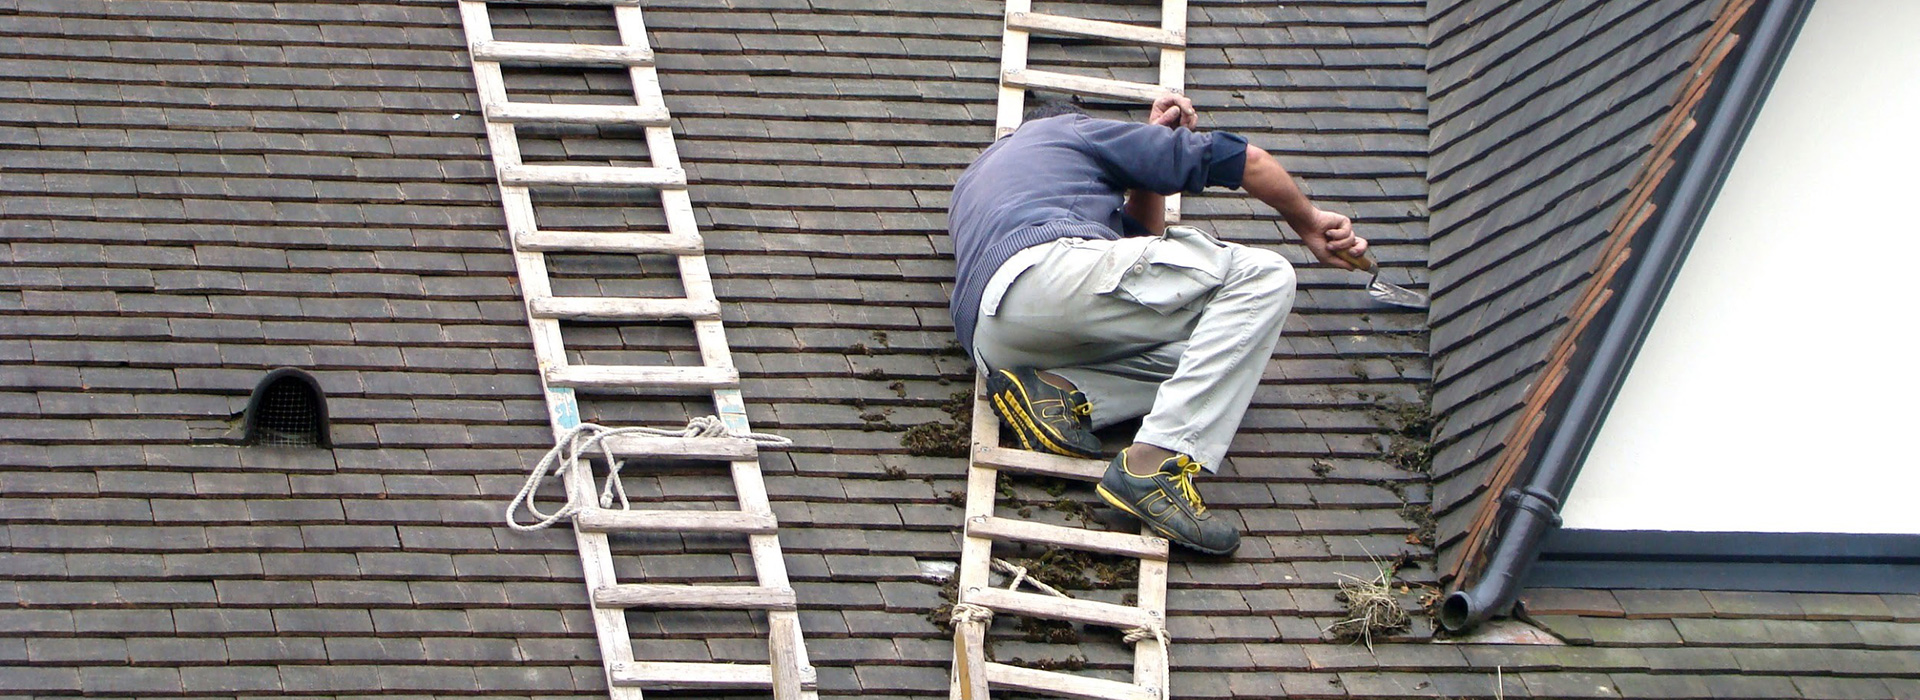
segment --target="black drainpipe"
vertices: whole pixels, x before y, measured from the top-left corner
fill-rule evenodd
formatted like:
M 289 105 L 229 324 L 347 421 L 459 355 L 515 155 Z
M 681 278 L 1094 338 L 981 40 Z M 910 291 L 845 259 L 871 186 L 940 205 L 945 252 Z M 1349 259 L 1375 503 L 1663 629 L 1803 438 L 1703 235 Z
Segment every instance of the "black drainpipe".
M 1438 618 L 1447 631 L 1462 632 L 1511 607 L 1543 536 L 1559 523 L 1558 509 L 1659 309 L 1787 54 L 1814 0 L 1766 0 L 1765 8 L 1693 151 L 1687 157 L 1682 175 L 1654 229 L 1596 347 L 1526 486 L 1502 494 L 1502 507 L 1510 515 L 1488 563 L 1474 583 L 1445 597 Z

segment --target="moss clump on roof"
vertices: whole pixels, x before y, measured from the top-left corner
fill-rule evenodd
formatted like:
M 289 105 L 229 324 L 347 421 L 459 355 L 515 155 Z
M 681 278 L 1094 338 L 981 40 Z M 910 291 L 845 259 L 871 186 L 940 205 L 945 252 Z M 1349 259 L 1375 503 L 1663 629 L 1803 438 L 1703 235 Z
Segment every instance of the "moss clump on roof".
M 952 422 L 929 422 L 910 427 L 902 434 L 901 443 L 912 455 L 932 457 L 964 457 L 968 455 L 971 443 L 971 391 L 954 392 L 940 408 L 952 418 Z
M 1378 422 L 1391 431 L 1382 437 L 1385 460 L 1404 470 L 1417 473 L 1430 473 L 1432 465 L 1431 440 L 1436 421 L 1431 411 L 1430 400 L 1423 389 L 1417 401 L 1410 401 L 1382 398 L 1375 401 L 1370 411 Z

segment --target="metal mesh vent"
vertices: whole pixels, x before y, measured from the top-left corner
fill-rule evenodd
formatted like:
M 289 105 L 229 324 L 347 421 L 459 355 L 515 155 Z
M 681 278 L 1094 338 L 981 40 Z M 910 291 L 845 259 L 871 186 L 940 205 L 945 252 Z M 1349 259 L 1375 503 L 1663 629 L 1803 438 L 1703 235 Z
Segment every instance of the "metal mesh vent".
M 327 417 L 323 394 L 311 376 L 298 370 L 282 369 L 269 374 L 256 388 L 247 411 L 247 440 L 249 444 L 268 446 L 323 446 L 328 442 Z

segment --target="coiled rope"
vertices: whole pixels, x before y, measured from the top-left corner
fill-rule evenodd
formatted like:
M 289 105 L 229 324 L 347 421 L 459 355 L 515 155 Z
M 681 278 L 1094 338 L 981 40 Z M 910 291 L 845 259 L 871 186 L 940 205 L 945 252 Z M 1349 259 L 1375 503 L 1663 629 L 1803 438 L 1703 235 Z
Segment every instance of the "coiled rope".
M 536 505 L 534 495 L 541 482 L 550 475 L 563 481 L 569 471 L 589 469 L 584 457 L 596 452 L 609 464 L 609 473 L 599 496 L 599 508 L 610 508 L 617 499 L 621 510 L 629 510 L 630 504 L 619 476 L 625 462 L 615 459 L 607 439 L 625 435 L 690 438 L 737 438 L 750 440 L 763 447 L 775 448 L 791 446 L 792 440 L 777 435 L 751 432 L 735 434 L 717 416 L 701 416 L 690 420 L 687 426 L 679 429 L 646 427 L 612 428 L 584 422 L 556 439 L 556 445 L 545 454 L 506 509 L 506 524 L 513 530 L 524 532 L 542 530 L 569 519 L 586 508 L 588 504 L 577 502 L 569 489 L 567 503 L 550 513 L 541 511 Z M 534 520 L 528 523 L 521 523 L 516 514 L 523 508 Z M 592 480 L 591 471 L 581 471 L 581 477 Z
M 1147 625 L 1123 630 L 1125 643 L 1134 644 L 1151 639 L 1159 643 L 1160 667 L 1166 670 L 1168 677 L 1158 690 L 1160 697 L 1164 700 L 1170 700 L 1170 653 L 1171 635 L 1162 623 L 1155 621 Z M 1051 596 L 1062 598 L 1072 598 L 1065 593 L 1037 579 L 1030 577 L 1028 569 L 1000 558 L 994 558 L 989 561 L 993 568 L 1009 575 L 1012 579 L 1007 589 L 1017 591 L 1023 583 Z M 961 602 L 952 606 L 950 621 L 956 626 L 971 622 L 990 624 L 994 614 L 992 610 L 980 605 Z

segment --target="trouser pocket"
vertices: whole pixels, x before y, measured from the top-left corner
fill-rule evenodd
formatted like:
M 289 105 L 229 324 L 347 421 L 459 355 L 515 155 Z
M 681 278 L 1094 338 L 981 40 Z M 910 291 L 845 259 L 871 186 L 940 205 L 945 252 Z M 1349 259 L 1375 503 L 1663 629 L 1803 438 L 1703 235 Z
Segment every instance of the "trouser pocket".
M 1121 273 L 1111 295 L 1132 301 L 1164 315 L 1183 309 L 1198 308 L 1223 282 L 1230 263 L 1230 251 L 1202 231 L 1188 227 L 1169 227 L 1165 236 L 1149 242 L 1134 263 Z

